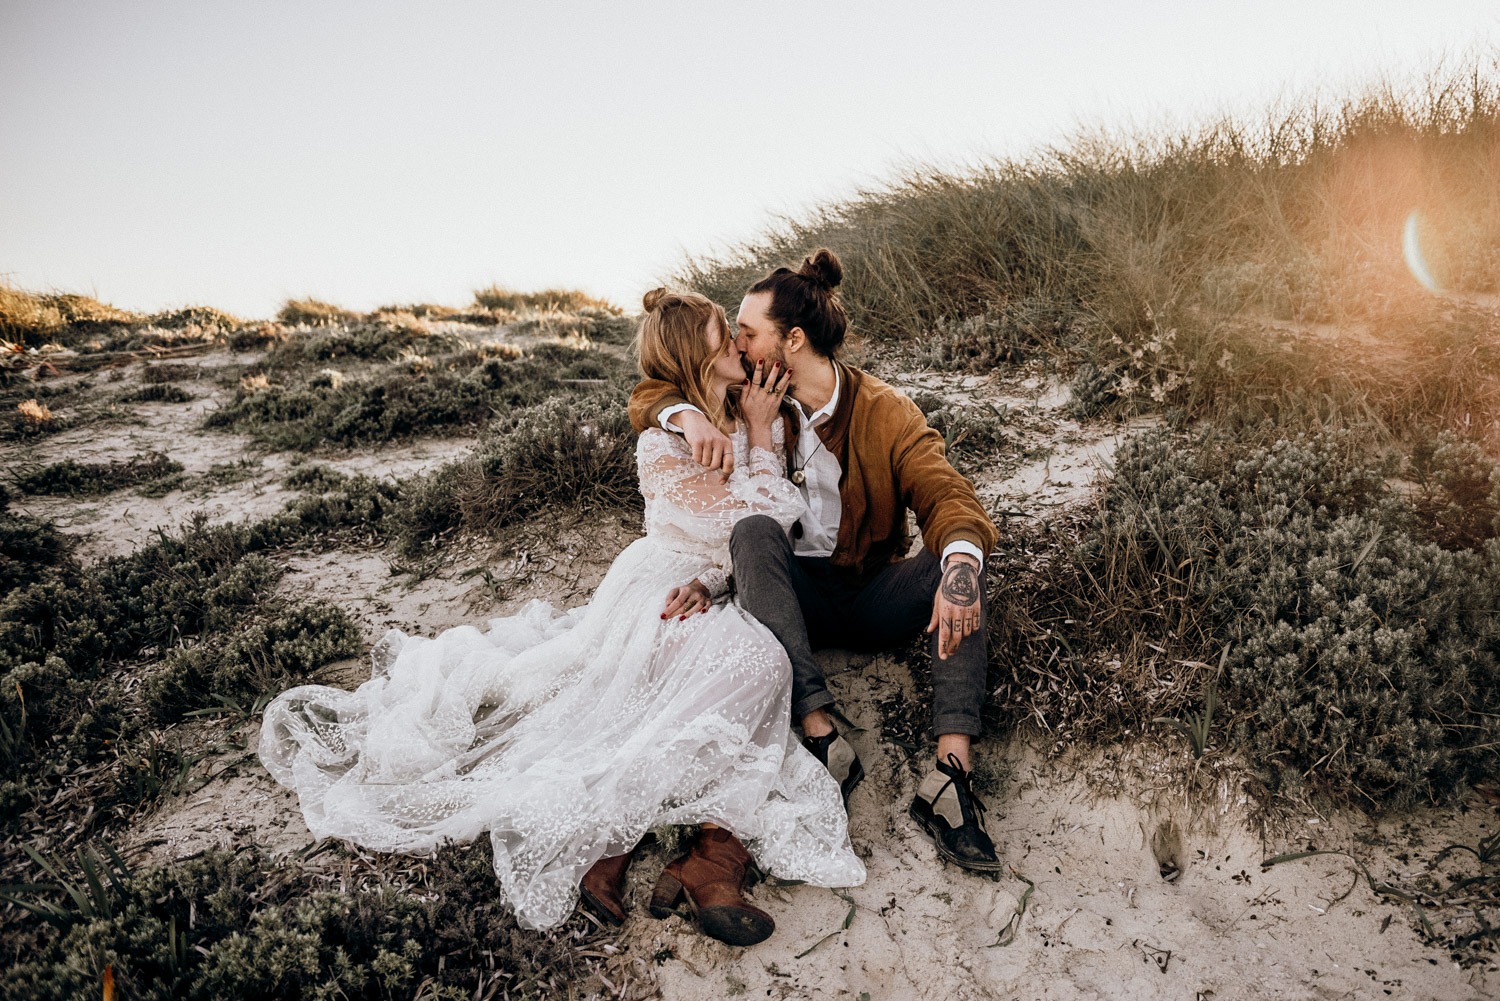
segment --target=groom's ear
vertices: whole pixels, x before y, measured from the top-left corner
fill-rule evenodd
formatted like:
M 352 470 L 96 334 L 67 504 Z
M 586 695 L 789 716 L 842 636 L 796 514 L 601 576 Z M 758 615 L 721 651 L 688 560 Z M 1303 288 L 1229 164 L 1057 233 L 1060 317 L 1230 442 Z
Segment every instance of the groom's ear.
M 783 351 L 788 352 L 795 352 L 806 346 L 808 342 L 804 329 L 799 326 L 790 329 L 783 339 Z

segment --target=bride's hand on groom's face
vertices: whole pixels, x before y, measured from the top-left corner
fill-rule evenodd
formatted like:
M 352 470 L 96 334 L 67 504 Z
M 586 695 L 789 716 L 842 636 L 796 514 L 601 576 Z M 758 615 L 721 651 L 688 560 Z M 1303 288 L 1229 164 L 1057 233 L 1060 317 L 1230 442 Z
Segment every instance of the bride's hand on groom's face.
M 705 585 L 695 579 L 687 584 L 672 589 L 668 594 L 666 604 L 661 619 L 667 619 L 675 616 L 684 620 L 689 615 L 707 611 L 712 604 L 712 599 Z
M 746 381 L 742 389 L 740 409 L 746 424 L 753 428 L 769 429 L 775 420 L 783 398 L 789 387 L 792 373 L 778 362 L 773 362 L 769 366 L 762 360 L 756 364 L 753 375 Z

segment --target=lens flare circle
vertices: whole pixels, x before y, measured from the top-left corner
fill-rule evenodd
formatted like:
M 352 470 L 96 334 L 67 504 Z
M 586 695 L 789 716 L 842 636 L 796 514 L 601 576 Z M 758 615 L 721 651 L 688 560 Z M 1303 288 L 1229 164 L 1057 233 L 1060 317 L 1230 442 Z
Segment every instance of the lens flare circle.
M 1433 274 L 1422 252 L 1420 236 L 1420 213 L 1414 210 L 1406 219 L 1403 234 L 1403 252 L 1406 264 L 1415 279 L 1430 292 L 1440 293 L 1442 289 Z

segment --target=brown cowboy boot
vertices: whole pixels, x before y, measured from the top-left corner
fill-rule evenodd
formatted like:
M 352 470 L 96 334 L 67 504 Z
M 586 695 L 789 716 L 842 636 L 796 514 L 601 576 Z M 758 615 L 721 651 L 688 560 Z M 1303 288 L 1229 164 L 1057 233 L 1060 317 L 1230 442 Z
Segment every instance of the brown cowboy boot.
M 663 870 L 651 898 L 650 912 L 659 919 L 669 916 L 682 899 L 686 898 L 705 934 L 732 945 L 747 946 L 762 942 L 774 931 L 774 921 L 768 914 L 745 901 L 742 893 L 749 853 L 729 830 L 718 828 L 703 831 L 689 853 L 672 862 Z
M 586 872 L 580 884 L 580 897 L 590 910 L 609 924 L 620 925 L 626 919 L 624 893 L 626 874 L 639 846 L 624 854 L 601 858 Z

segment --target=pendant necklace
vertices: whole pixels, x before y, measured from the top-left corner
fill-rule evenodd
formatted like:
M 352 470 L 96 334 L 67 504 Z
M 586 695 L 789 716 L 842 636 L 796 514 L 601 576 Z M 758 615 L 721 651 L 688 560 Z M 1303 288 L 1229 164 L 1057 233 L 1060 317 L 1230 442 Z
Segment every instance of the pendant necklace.
M 808 458 L 792 471 L 789 478 L 795 485 L 802 486 L 806 480 L 805 470 L 823 443 L 819 435 L 814 449 L 810 452 Z M 807 431 L 816 435 L 816 431 L 808 427 Z

